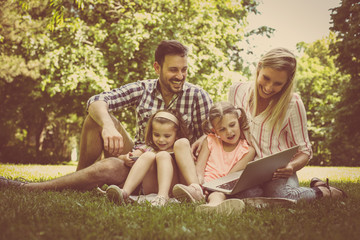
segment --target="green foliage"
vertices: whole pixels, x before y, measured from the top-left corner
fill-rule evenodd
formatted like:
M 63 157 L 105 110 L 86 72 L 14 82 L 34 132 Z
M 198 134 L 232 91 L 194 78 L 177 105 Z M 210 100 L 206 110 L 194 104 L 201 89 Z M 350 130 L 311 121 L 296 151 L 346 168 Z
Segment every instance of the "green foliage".
M 360 88 L 360 46 L 359 42 L 360 30 L 360 20 L 359 16 L 360 8 L 360 0 L 343 0 L 341 6 L 334 9 L 331 15 L 333 22 L 332 30 L 336 33 L 337 41 L 331 45 L 332 52 L 337 54 L 336 62 L 340 69 L 351 76 L 349 83 L 343 86 L 340 90 L 340 100 L 336 107 L 336 115 L 331 143 L 332 155 L 332 162 L 338 164 L 342 164 L 350 166 L 358 166 L 360 162 L 359 158 L 360 154 L 359 141 L 360 143 L 360 113 L 360 100 L 359 96 Z
M 94 94 L 138 80 L 156 78 L 153 68 L 154 50 L 162 39 L 177 39 L 190 48 L 188 81 L 199 85 L 209 92 L 215 101 L 226 99 L 227 92 L 234 72 L 245 77 L 251 75 L 244 55 L 251 54 L 245 45 L 251 46 L 250 40 L 253 35 L 269 35 L 274 30 L 265 26 L 245 33 L 247 15 L 251 12 L 257 14 L 257 0 L 246 1 L 192 0 L 181 1 L 175 0 L 134 1 L 130 0 L 111 1 L 97 0 L 49 0 L 43 1 L 3 0 L 0 15 L 0 161 L 5 162 L 55 163 L 70 160 L 71 147 L 78 141 L 84 117 L 87 99 Z M 358 158 L 360 151 L 356 144 L 360 141 L 360 100 L 359 61 L 360 47 L 358 43 L 359 29 L 359 0 L 343 0 L 340 7 L 333 9 L 332 17 L 334 34 L 310 44 L 300 43 L 299 47 L 305 54 L 299 59 L 298 86 L 308 112 L 309 133 L 314 149 L 314 157 L 310 164 L 331 165 L 360 165 Z M 135 129 L 134 114 L 124 111 L 118 114 L 133 136 Z
M 84 113 L 84 104 L 90 95 L 100 91 L 108 86 L 104 76 L 106 72 L 100 57 L 98 51 L 84 44 L 79 44 L 82 32 L 77 31 L 82 28 L 76 20 L 66 28 L 62 28 L 55 33 L 45 29 L 50 15 L 47 2 L 29 1 L 26 10 L 8 0 L 2 7 L 1 23 L 3 27 L 0 33 L 4 40 L 1 50 L 0 89 L 1 130 L 0 157 L 4 162 L 20 162 L 55 163 L 70 160 L 69 153 L 71 149 L 72 137 L 79 133 Z M 91 84 L 93 88 L 87 88 Z
M 333 128 L 336 115 L 335 109 L 341 98 L 340 97 L 339 89 L 340 89 L 349 82 L 349 75 L 343 74 L 335 65 L 334 60 L 336 56 L 331 56 L 329 47 L 332 42 L 336 41 L 334 34 L 330 33 L 329 37 L 318 40 L 310 44 L 302 43 L 298 43 L 298 48 L 303 51 L 303 55 L 298 61 L 298 73 L 297 71 L 298 86 L 297 86 L 307 110 L 309 136 L 312 143 L 314 154 L 313 158 L 310 163 L 314 165 L 323 165 L 342 164 L 333 162 L 331 159 L 333 152 L 330 146 L 331 136 L 335 135 Z
M 359 16 L 360 8 L 360 0 L 342 0 L 341 5 L 339 7 L 332 9 L 332 13 L 331 16 L 333 23 L 331 30 L 336 33 L 337 41 L 332 46 L 332 50 L 337 56 L 337 62 L 341 70 L 355 77 L 360 78 L 360 47 L 359 42 L 360 26 L 359 28 L 360 20 Z
M 23 1 L 3 0 L 0 18 L 0 52 L 1 56 L 0 61 L 0 162 L 55 162 L 68 160 L 74 139 L 79 137 L 87 99 L 94 94 L 138 80 L 156 78 L 153 68 L 153 57 L 156 46 L 162 39 L 176 39 L 190 47 L 190 70 L 188 80 L 203 87 L 216 100 L 224 99 L 231 80 L 223 74 L 232 70 L 247 73 L 243 65 L 241 43 L 254 34 L 267 34 L 271 29 L 263 27 L 249 33 L 245 32 L 246 19 L 249 12 L 257 13 L 255 0 L 245 1 L 194 0 L 180 1 L 173 0 L 139 1 L 122 0 L 118 1 L 88 0 L 74 0 Z M 134 114 L 125 111 L 120 113 L 122 119 L 132 134 L 134 133 Z
M 50 0 L 50 4 L 49 5 L 51 8 L 51 13 L 52 15 L 51 20 L 46 27 L 52 31 L 54 30 L 56 26 L 63 25 L 64 23 L 64 13 L 66 8 L 64 3 L 68 3 L 68 1 L 56 0 Z M 77 0 L 73 1 L 77 4 L 78 9 L 83 9 L 84 7 L 84 0 Z M 19 3 L 20 3 L 24 1 L 20 0 Z
M 309 135 L 313 145 L 314 153 L 314 157 L 310 164 L 346 166 L 359 166 L 360 162 L 359 158 L 360 152 L 358 145 L 360 141 L 360 116 L 358 113 L 360 110 L 360 100 L 358 96 L 360 89 L 360 47 L 359 42 L 360 30 L 359 26 L 360 20 L 358 12 L 360 11 L 360 0 L 343 0 L 340 7 L 333 9 L 332 15 L 333 25 L 331 28 L 332 32 L 328 38 L 317 41 L 311 44 L 306 44 L 302 43 L 297 46 L 304 51 L 304 55 L 299 61 L 298 77 L 299 81 L 298 86 L 305 104 L 308 114 Z
M 245 39 L 245 34 L 244 29 L 246 25 L 246 17 L 249 12 L 256 12 L 256 1 L 177 1 L 159 0 L 155 2 L 123 0 L 119 2 L 110 1 L 106 3 L 99 1 L 92 1 L 80 13 L 83 20 L 92 24 L 96 24 L 98 29 L 107 29 L 106 38 L 101 46 L 104 54 L 104 58 L 108 65 L 109 77 L 123 84 L 137 80 L 157 77 L 152 69 L 154 51 L 158 43 L 164 39 L 177 39 L 190 48 L 190 62 L 189 81 L 201 86 L 213 96 L 215 100 L 224 99 L 230 80 L 225 78 L 223 73 L 227 70 L 234 71 L 242 71 L 241 64 L 242 60 L 238 54 L 244 50 L 239 48 L 239 43 Z M 255 34 L 260 34 L 265 32 L 269 29 L 265 28 Z

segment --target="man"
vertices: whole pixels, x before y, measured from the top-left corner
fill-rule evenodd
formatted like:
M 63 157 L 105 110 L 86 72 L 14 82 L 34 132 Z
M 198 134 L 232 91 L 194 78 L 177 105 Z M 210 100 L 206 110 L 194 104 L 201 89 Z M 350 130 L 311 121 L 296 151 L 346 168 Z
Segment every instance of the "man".
M 133 163 L 128 153 L 134 156 L 139 155 L 147 149 L 144 144 L 144 132 L 147 121 L 153 113 L 160 109 L 171 108 L 177 109 L 182 115 L 192 134 L 189 139 L 193 142 L 198 139 L 193 145 L 194 150 L 202 139 L 201 124 L 207 117 L 212 101 L 207 92 L 196 86 L 186 82 L 187 70 L 187 48 L 177 41 L 169 40 L 160 42 L 156 50 L 154 68 L 159 78 L 151 80 L 144 80 L 128 84 L 109 92 L 104 92 L 89 99 L 88 104 L 88 115 L 85 120 L 81 135 L 79 163 L 76 172 L 50 181 L 35 183 L 21 184 L 28 189 L 59 190 L 69 188 L 83 190 L 91 189 L 104 184 L 111 184 L 120 185 L 124 182 Z M 109 113 L 120 110 L 130 106 L 136 106 L 137 130 L 134 143 L 118 119 Z M 196 175 L 192 173 L 188 176 L 183 176 L 188 182 L 198 182 Z M 2 178 L 0 178 L 0 185 L 18 184 L 16 182 Z M 106 158 L 97 162 L 104 150 Z

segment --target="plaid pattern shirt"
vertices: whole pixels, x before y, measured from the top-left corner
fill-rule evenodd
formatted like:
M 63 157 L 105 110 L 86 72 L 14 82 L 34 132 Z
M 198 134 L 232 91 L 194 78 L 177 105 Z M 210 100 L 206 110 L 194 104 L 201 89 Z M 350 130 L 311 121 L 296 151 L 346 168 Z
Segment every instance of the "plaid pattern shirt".
M 109 112 L 117 111 L 127 107 L 134 106 L 136 107 L 136 128 L 135 145 L 144 144 L 144 136 L 146 124 L 149 119 L 157 110 L 164 109 L 175 109 L 180 112 L 190 132 L 189 140 L 192 142 L 202 136 L 203 132 L 201 126 L 202 122 L 207 118 L 212 101 L 208 93 L 199 87 L 187 82 L 184 83 L 183 90 L 179 93 L 174 95 L 168 106 L 166 106 L 158 87 L 158 79 L 154 79 L 150 80 L 144 80 L 130 83 L 108 92 L 104 92 L 92 97 L 88 100 L 87 107 L 94 101 L 105 101 L 109 107 Z

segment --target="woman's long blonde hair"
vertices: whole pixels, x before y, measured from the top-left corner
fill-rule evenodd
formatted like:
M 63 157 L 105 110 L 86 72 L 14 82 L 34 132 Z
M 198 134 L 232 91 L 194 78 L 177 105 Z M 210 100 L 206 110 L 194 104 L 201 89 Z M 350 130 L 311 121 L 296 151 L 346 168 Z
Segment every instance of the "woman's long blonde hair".
M 256 78 L 251 101 L 252 111 L 253 116 L 255 116 L 257 111 L 259 96 L 257 86 L 257 80 L 261 69 L 269 67 L 278 71 L 286 71 L 288 76 L 288 80 L 280 92 L 274 95 L 267 108 L 264 112 L 265 116 L 269 116 L 268 119 L 272 127 L 275 127 L 275 131 L 280 131 L 281 126 L 283 123 L 286 113 L 294 92 L 295 83 L 294 79 L 296 71 L 296 67 L 297 66 L 295 55 L 285 48 L 275 48 L 266 53 L 260 60 L 257 66 Z

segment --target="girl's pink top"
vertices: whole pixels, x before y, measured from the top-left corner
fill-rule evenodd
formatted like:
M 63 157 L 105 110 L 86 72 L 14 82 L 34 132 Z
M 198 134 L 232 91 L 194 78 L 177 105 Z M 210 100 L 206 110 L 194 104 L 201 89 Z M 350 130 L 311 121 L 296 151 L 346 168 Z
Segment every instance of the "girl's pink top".
M 240 140 L 237 146 L 233 151 L 229 152 L 224 151 L 221 139 L 217 137 L 213 134 L 209 134 L 207 137 L 208 145 L 209 151 L 210 149 L 210 154 L 205 169 L 204 178 L 205 182 L 222 177 L 228 174 L 234 165 L 241 160 L 244 155 L 249 152 L 249 147 L 246 140 Z

